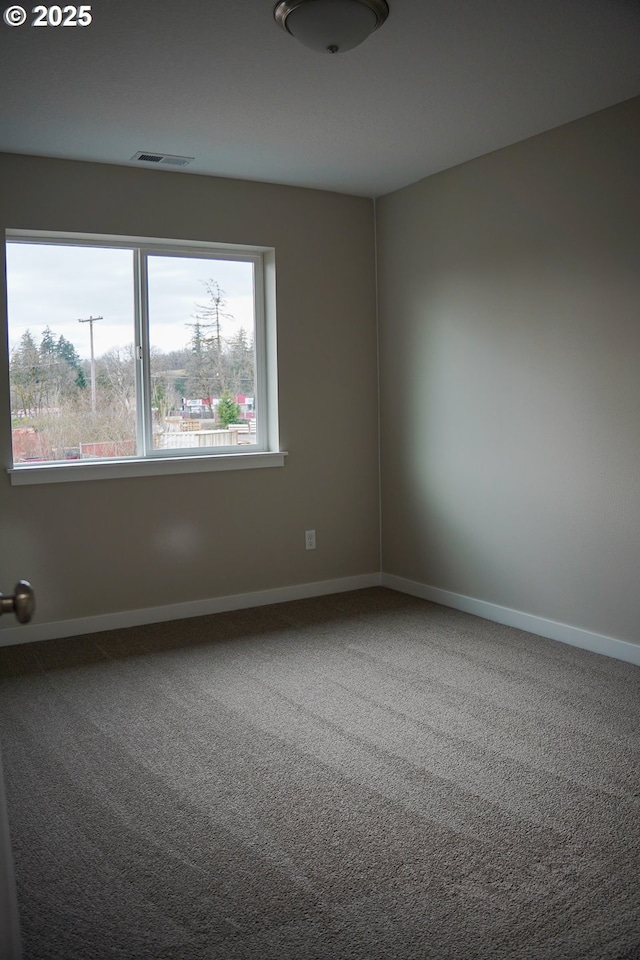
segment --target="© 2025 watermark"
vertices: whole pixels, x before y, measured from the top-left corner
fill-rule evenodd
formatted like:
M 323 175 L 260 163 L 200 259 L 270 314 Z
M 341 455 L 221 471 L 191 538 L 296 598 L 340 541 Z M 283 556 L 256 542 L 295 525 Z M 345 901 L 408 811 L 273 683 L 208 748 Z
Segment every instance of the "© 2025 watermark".
M 92 22 L 92 5 L 67 5 L 63 6 L 55 5 L 50 6 L 40 5 L 30 8 L 26 8 L 20 5 L 14 4 L 5 8 L 3 14 L 3 20 L 6 25 L 12 27 L 19 27 L 25 24 L 34 27 L 88 27 Z

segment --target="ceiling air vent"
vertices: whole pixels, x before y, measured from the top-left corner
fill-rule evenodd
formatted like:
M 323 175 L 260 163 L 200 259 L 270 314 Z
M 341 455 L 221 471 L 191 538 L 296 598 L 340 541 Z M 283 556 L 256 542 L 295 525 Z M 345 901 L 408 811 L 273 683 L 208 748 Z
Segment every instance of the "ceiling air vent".
M 139 151 L 130 159 L 132 160 L 161 165 L 180 166 L 186 166 L 195 158 Z

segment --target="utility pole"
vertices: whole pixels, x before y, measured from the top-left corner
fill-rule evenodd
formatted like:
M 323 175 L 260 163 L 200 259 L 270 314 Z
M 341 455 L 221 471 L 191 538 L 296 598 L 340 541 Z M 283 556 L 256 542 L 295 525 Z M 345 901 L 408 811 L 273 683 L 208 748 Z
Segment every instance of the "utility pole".
M 90 346 L 91 368 L 91 390 L 92 412 L 95 416 L 96 410 L 96 390 L 95 367 L 94 346 L 93 329 L 93 325 L 95 321 L 104 319 L 103 316 L 91 317 L 84 319 L 79 319 L 78 322 L 83 323 L 89 323 L 90 327 Z

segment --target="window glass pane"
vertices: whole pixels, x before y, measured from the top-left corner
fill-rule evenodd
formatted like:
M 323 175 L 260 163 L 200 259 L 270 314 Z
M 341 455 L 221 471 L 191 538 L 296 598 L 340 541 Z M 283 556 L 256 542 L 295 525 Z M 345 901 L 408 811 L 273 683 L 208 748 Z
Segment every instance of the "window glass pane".
M 6 243 L 13 463 L 44 462 L 136 456 L 136 403 L 134 355 L 133 254 L 131 250 L 35 243 Z
M 153 254 L 147 259 L 149 318 L 152 424 L 154 449 L 192 449 L 225 446 L 239 447 L 256 443 L 254 269 L 253 262 L 201 257 L 185 257 Z

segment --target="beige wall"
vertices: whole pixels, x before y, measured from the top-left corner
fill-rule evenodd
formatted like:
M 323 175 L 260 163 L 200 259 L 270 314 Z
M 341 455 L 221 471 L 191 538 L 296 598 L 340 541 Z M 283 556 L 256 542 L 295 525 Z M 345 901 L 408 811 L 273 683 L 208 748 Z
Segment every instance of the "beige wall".
M 383 571 L 632 642 L 640 640 L 640 106 L 636 99 L 427 179 L 378 201 L 382 448 Z
M 256 244 L 276 248 L 281 446 L 290 452 L 283 468 L 165 477 L 13 487 L 3 469 L 0 473 L 0 589 L 8 592 L 18 576 L 30 578 L 38 590 L 38 620 L 44 622 L 202 599 L 379 571 L 375 297 L 372 202 L 364 199 L 307 190 L 165 172 L 4 155 L 0 157 L 0 228 L 57 230 Z M 0 465 L 11 462 L 7 382 L 0 377 Z M 304 551 L 304 529 L 317 529 L 317 551 Z M 6 343 L 2 336 L 0 360 L 5 367 Z M 16 625 L 12 618 L 4 617 L 0 629 Z M 0 296 L 3 325 L 6 297 Z

